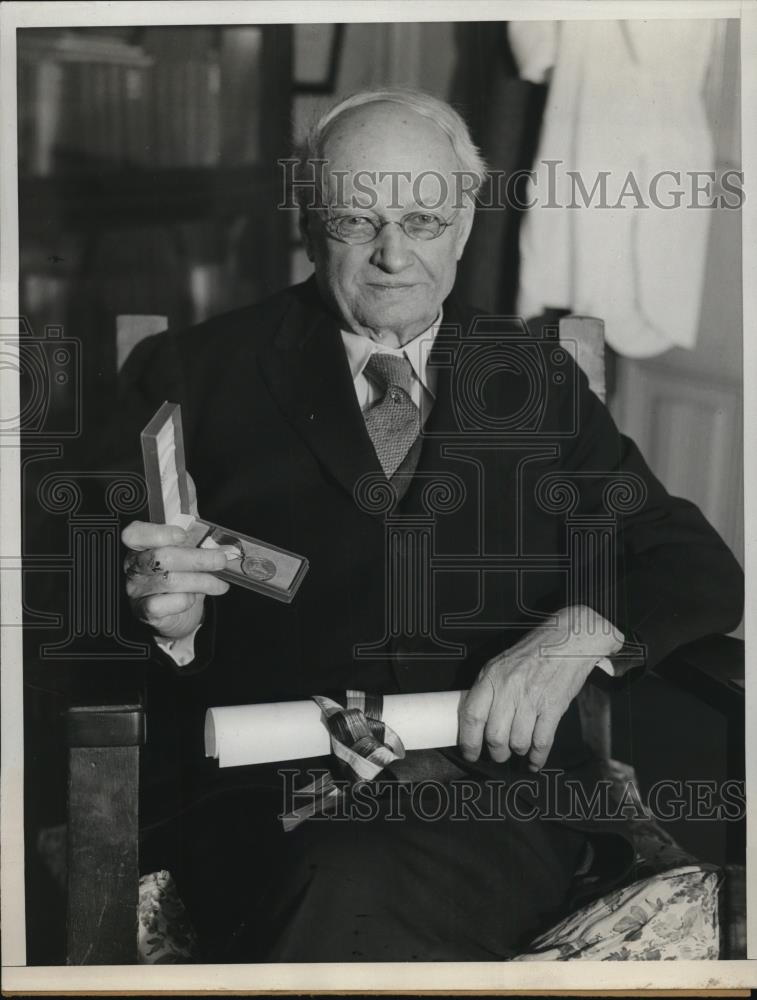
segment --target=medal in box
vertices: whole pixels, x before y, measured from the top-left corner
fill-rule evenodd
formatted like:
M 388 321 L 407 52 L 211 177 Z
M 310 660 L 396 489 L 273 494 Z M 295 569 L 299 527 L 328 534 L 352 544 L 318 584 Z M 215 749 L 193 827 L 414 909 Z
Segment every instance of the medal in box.
M 232 531 L 200 518 L 190 493 L 185 457 L 180 405 L 165 401 L 141 433 L 141 440 L 151 522 L 177 525 L 187 532 L 191 544 L 203 548 L 231 546 L 238 550 L 239 555 L 229 560 L 228 568 L 214 574 L 225 580 L 287 603 L 292 601 L 308 569 L 308 561 L 303 557 L 255 538 Z

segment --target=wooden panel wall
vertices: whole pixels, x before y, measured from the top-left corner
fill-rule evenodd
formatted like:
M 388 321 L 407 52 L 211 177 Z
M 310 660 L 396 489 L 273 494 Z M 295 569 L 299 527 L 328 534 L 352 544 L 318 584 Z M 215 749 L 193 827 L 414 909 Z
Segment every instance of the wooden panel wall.
M 627 361 L 620 367 L 615 408 L 617 418 L 623 430 L 636 441 L 653 470 L 671 493 L 694 501 L 736 554 L 743 562 L 742 395 L 740 382 L 728 379 L 706 379 L 659 361 L 655 364 Z

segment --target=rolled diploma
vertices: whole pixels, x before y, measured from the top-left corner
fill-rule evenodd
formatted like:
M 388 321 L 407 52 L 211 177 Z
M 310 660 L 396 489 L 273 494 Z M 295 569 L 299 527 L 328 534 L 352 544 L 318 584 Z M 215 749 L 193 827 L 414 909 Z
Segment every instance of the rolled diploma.
M 218 759 L 220 768 L 226 767 L 286 761 L 328 755 L 331 751 L 330 738 L 321 710 L 313 700 L 209 708 L 205 721 L 205 752 L 207 757 Z M 439 748 L 456 744 L 458 732 L 458 708 L 465 691 L 386 695 L 383 699 L 383 721 L 399 736 L 406 750 Z

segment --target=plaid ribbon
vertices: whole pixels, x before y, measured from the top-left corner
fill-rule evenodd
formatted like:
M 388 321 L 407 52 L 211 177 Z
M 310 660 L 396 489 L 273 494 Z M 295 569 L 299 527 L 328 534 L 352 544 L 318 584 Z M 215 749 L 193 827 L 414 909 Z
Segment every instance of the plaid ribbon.
M 340 763 L 340 768 L 352 786 L 376 779 L 390 763 L 405 758 L 405 750 L 401 740 L 382 720 L 383 696 L 348 689 L 345 694 L 346 705 L 342 705 L 327 697 L 313 696 L 314 700 L 323 711 L 330 738 L 332 752 Z M 332 775 L 328 773 L 319 777 L 305 787 L 297 790 L 297 796 L 310 796 L 310 801 L 282 816 L 282 822 L 286 833 L 311 816 L 333 812 L 344 795 L 344 789 L 336 785 Z

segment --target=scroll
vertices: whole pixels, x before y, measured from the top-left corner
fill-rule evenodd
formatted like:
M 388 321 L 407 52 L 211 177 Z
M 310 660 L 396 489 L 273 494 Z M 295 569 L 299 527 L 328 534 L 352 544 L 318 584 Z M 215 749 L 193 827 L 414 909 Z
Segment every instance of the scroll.
M 150 517 L 152 522 L 176 525 L 187 531 L 191 544 L 205 549 L 231 545 L 228 568 L 214 574 L 222 579 L 288 603 L 292 601 L 308 569 L 308 561 L 304 557 L 238 532 L 233 532 L 200 518 L 195 504 L 190 499 L 188 477 L 186 470 L 180 405 L 165 401 L 141 433 L 141 439 Z
M 300 701 L 219 707 L 208 709 L 205 721 L 205 752 L 207 757 L 217 759 L 220 767 L 227 767 L 287 761 L 328 755 L 331 751 L 330 736 L 320 709 L 314 701 Z M 382 719 L 400 738 L 406 750 L 436 749 L 455 745 L 458 737 L 458 707 L 466 691 L 384 695 Z

